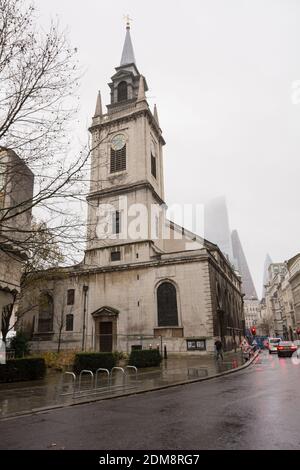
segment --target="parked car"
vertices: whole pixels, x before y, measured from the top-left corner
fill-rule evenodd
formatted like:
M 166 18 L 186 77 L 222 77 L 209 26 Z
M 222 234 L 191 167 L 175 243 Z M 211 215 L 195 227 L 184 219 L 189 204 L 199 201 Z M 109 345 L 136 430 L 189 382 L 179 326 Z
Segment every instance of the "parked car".
M 296 340 L 292 342 L 295 344 L 293 345 L 297 346 L 298 350 L 300 347 L 300 340 Z
M 296 350 L 297 352 L 297 346 L 291 341 L 280 341 L 279 345 L 278 343 L 277 349 L 278 357 L 291 357 Z
M 281 340 L 281 338 L 273 338 L 269 337 L 268 340 L 268 344 L 269 354 L 277 353 L 277 347 L 279 344 Z

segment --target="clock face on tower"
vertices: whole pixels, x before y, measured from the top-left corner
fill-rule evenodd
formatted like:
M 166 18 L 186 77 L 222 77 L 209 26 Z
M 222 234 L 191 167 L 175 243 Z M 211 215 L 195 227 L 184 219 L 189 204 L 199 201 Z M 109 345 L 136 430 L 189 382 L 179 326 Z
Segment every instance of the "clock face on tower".
M 116 151 L 122 149 L 124 146 L 126 142 L 126 139 L 124 135 L 122 134 L 118 134 L 114 136 L 111 141 L 111 145 L 112 149 Z

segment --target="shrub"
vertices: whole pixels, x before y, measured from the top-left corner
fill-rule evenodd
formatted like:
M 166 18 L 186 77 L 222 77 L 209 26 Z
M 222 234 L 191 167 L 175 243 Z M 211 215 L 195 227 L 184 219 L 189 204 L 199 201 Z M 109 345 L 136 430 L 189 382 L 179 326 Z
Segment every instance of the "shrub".
M 24 333 L 20 331 L 21 332 L 17 332 L 16 336 L 14 336 L 11 340 L 10 344 L 10 348 L 11 348 L 15 350 L 15 357 L 18 358 L 22 358 L 27 355 L 29 354 L 29 350 L 28 337 Z
M 8 360 L 6 364 L 0 365 L 0 382 L 11 382 L 33 380 L 42 379 L 45 375 L 46 369 L 46 365 L 44 359 L 35 357 L 33 358 L 24 358 L 18 359 Z
M 105 368 L 109 370 L 113 368 L 116 364 L 116 358 L 113 353 L 92 353 L 80 353 L 76 354 L 73 369 L 76 374 L 80 373 L 84 369 L 90 370 L 94 372 L 99 368 Z
M 132 365 L 139 368 L 150 367 L 155 367 L 160 365 L 162 358 L 158 349 L 150 349 L 148 350 L 132 350 L 129 359 L 129 365 Z
M 73 366 L 75 358 L 75 356 L 77 352 L 72 350 L 68 350 L 70 351 L 53 352 L 50 351 L 41 353 L 40 356 L 44 358 L 46 363 L 46 366 L 57 370 L 63 370 L 68 369 L 68 368 Z
M 128 354 L 124 352 L 120 352 L 116 351 L 112 353 L 116 359 L 116 363 L 117 362 L 121 360 L 128 360 Z

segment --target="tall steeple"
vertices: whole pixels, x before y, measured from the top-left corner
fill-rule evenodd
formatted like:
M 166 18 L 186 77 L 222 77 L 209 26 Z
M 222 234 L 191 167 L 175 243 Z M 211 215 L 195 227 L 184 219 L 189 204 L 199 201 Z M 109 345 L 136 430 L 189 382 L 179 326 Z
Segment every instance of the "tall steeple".
M 129 17 L 127 17 L 126 34 L 122 55 L 121 62 L 119 66 L 115 68 L 116 72 L 111 78 L 111 82 L 109 86 L 111 90 L 111 101 L 107 108 L 109 113 L 128 105 L 128 102 L 133 102 L 134 99 L 139 103 L 146 100 L 145 92 L 149 91 L 145 77 L 142 77 L 136 65 L 134 53 L 130 35 L 130 30 Z
M 127 22 L 125 41 L 120 65 L 116 68 L 109 84 L 110 92 L 110 103 L 106 105 L 107 111 L 104 115 L 99 94 L 90 132 L 92 133 L 91 178 L 90 194 L 88 196 L 88 221 L 89 233 L 87 250 L 98 250 L 97 259 L 87 257 L 90 263 L 104 266 L 114 262 L 127 263 L 131 258 L 136 262 L 139 247 L 135 247 L 142 239 L 148 247 L 143 254 L 145 260 L 149 258 L 155 245 L 157 249 L 163 250 L 162 232 L 164 224 L 164 211 L 158 210 L 157 214 L 152 214 L 140 224 L 140 231 L 135 239 L 131 237 L 129 226 L 126 230 L 127 218 L 123 204 L 125 197 L 129 208 L 137 201 L 145 207 L 160 206 L 164 204 L 163 153 L 162 147 L 165 143 L 158 122 L 157 109 L 154 115 L 151 111 L 145 94 L 148 90 L 147 81 L 137 68 L 130 36 L 130 28 Z M 99 207 L 108 205 L 113 208 L 115 226 L 107 229 L 107 225 L 99 223 Z M 115 259 L 110 250 L 116 247 L 120 256 L 119 260 Z M 132 251 L 125 248 L 129 243 L 133 246 Z M 153 235 L 154 228 L 157 235 Z
M 128 19 L 127 18 L 126 33 L 125 40 L 123 48 L 120 66 L 123 66 L 129 64 L 136 63 L 135 58 L 130 32 L 130 24 Z

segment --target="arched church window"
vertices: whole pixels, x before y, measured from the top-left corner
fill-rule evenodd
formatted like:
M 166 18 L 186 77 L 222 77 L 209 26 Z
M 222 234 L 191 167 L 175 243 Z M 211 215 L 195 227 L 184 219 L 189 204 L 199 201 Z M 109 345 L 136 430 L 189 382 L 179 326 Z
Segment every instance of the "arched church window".
M 177 302 L 176 287 L 172 283 L 168 282 L 164 282 L 160 284 L 157 290 L 157 295 L 158 317 L 158 326 L 178 326 L 178 315 Z
M 48 293 L 44 292 L 40 294 L 39 303 L 39 309 L 38 328 L 38 332 L 44 333 L 47 332 L 52 332 L 53 330 L 53 323 L 54 305 L 52 296 Z
M 120 82 L 117 88 L 118 96 L 118 102 L 127 100 L 128 98 L 128 89 L 127 84 L 125 81 L 121 81 L 123 82 Z

